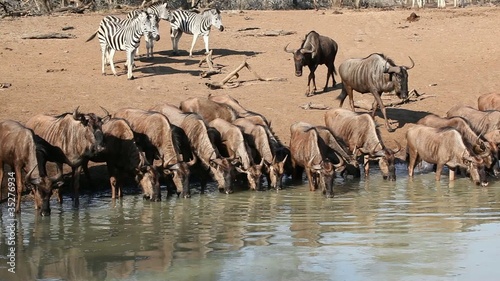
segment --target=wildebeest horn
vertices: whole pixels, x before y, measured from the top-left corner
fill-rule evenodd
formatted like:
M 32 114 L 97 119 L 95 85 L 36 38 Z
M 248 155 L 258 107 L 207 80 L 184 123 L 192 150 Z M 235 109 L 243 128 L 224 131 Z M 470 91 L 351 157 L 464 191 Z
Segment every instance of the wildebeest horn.
M 409 55 L 410 62 L 411 60 L 412 66 L 410 66 L 412 67 L 404 66 L 408 71 L 408 69 L 412 69 L 415 65 L 415 64 L 411 57 Z
M 400 150 L 401 152 L 402 147 L 399 142 L 395 140 L 395 141 L 397 145 L 397 150 L 394 151 L 395 150 L 391 150 L 394 152 L 392 153 L 395 154 L 399 152 Z
M 100 107 L 103 111 L 105 114 L 105 116 L 110 116 L 112 115 L 108 112 L 110 111 L 107 111 L 104 107 L 100 106 Z
M 26 181 L 31 182 L 33 184 L 40 184 L 41 181 L 40 178 L 34 179 L 32 180 L 31 178 L 32 174 L 36 167 L 37 169 L 38 165 L 37 163 L 27 174 L 26 177 Z
M 287 48 L 290 43 L 289 43 L 284 47 L 284 51 L 288 53 L 295 53 L 296 50 L 292 49 L 293 50 L 288 50 Z
M 193 152 L 192 154 L 192 160 L 188 162 L 187 163 L 188 166 L 192 166 L 197 162 L 197 158 L 195 154 Z
M 335 169 L 337 169 L 343 166 L 344 166 L 345 162 L 343 158 L 339 157 L 338 156 L 339 162 L 338 164 L 333 164 L 333 161 L 332 163 Z
M 76 120 L 78 120 L 78 116 L 79 112 L 78 113 L 79 106 L 74 110 L 73 114 L 73 118 Z
M 288 156 L 288 153 L 282 161 L 282 163 L 286 163 L 285 162 Z

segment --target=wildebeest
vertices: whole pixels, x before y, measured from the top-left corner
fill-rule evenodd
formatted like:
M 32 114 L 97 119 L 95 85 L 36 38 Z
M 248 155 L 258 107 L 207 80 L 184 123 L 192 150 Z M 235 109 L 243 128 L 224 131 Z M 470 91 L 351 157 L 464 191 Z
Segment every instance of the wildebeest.
M 401 147 L 397 141 L 398 148 L 396 151 L 386 148 L 384 144 L 374 121 L 368 113 L 358 113 L 339 108 L 330 110 L 325 115 L 325 124 L 335 137 L 341 140 L 346 144 L 353 155 L 364 154 L 364 164 L 365 176 L 369 176 L 369 160 L 379 160 L 379 166 L 384 179 L 392 180 L 396 180 L 395 165 L 395 154 L 401 150 Z
M 500 94 L 496 93 L 488 93 L 490 94 L 485 94 L 480 96 L 478 99 L 478 108 L 480 111 L 493 110 L 500 110 Z
M 173 181 L 178 193 L 180 197 L 190 197 L 189 182 L 189 166 L 192 166 L 196 160 L 190 153 L 183 153 L 180 148 L 181 144 L 178 139 L 178 136 L 166 116 L 158 112 L 147 111 L 139 109 L 129 108 L 125 108 L 119 110 L 112 115 L 116 118 L 122 118 L 128 121 L 132 129 L 138 136 L 138 144 L 146 154 L 146 159 L 156 167 L 160 168 L 165 175 L 173 175 Z
M 417 124 L 423 125 L 435 128 L 451 127 L 457 130 L 463 138 L 465 144 L 469 149 L 482 158 L 487 168 L 491 168 L 494 163 L 494 160 L 497 156 L 498 150 L 496 144 L 484 139 L 484 140 L 473 131 L 466 120 L 461 117 L 456 116 L 454 117 L 442 118 L 434 114 L 430 114 L 418 120 Z
M 262 173 L 262 169 L 263 163 L 255 163 L 249 153 L 250 148 L 244 138 L 243 133 L 240 128 L 220 118 L 216 118 L 207 125 L 214 128 L 220 133 L 220 139 L 216 141 L 218 147 L 223 156 L 239 160 L 241 164 L 235 166 L 236 170 L 240 173 L 246 174 L 250 188 L 254 190 L 260 189 L 260 180 Z
M 310 31 L 305 37 L 299 49 L 289 50 L 287 49 L 288 45 L 286 45 L 284 49 L 285 51 L 293 54 L 295 66 L 295 75 L 299 77 L 302 76 L 302 69 L 304 66 L 308 66 L 310 73 L 308 77 L 308 81 L 306 93 L 306 96 L 314 95 L 316 89 L 315 76 L 314 72 L 319 65 L 325 64 L 328 69 L 326 83 L 323 91 L 326 92 L 330 75 L 332 78 L 332 87 L 334 87 L 336 83 L 334 76 L 336 73 L 334 62 L 338 49 L 337 43 L 331 38 L 321 35 L 314 31 Z M 310 83 L 312 79 L 313 85 L 313 91 L 310 90 Z
M 238 116 L 238 114 L 228 106 L 223 104 L 220 104 L 205 98 L 188 98 L 180 103 L 179 107 L 183 112 L 188 113 L 193 112 L 199 114 L 205 121 L 205 122 L 209 123 L 215 119 L 218 118 L 222 119 L 228 122 L 234 121 Z
M 10 120 L 0 121 L 0 199 L 2 199 L 1 187 L 4 171 L 4 163 L 10 166 L 14 175 L 8 178 L 7 182 L 9 189 L 16 186 L 16 193 L 9 192 L 7 198 L 9 204 L 15 200 L 15 210 L 18 214 L 21 209 L 20 205 L 22 193 L 25 188 L 25 183 L 32 184 L 35 198 L 35 208 L 40 210 L 40 215 L 50 215 L 50 198 L 52 194 L 52 189 L 54 185 L 60 185 L 62 182 L 52 180 L 48 178 L 45 169 L 45 163 L 41 158 L 46 152 L 42 141 L 34 135 L 33 131 L 25 127 L 17 121 Z M 23 179 L 22 173 L 23 169 L 27 173 Z
M 62 167 L 64 162 L 72 168 L 72 183 L 74 191 L 73 198 L 75 207 L 79 205 L 79 179 L 82 163 L 97 153 L 101 152 L 104 148 L 103 140 L 102 123 L 102 119 L 93 113 L 80 113 L 77 107 L 73 113 L 65 113 L 58 116 L 52 116 L 40 114 L 29 119 L 26 124 L 26 127 L 31 128 L 35 134 L 39 136 L 53 146 L 58 148 L 65 156 L 64 160 L 57 161 L 57 178 L 61 178 L 63 172 Z M 59 202 L 62 203 L 62 195 L 59 191 Z
M 262 114 L 252 111 L 248 110 L 244 107 L 234 98 L 228 95 L 224 95 L 216 96 L 210 95 L 208 99 L 219 104 L 229 107 L 232 111 L 236 113 L 236 118 L 246 118 L 256 124 L 270 127 L 270 123 Z
M 264 163 L 265 173 L 268 180 L 269 187 L 275 188 L 282 187 L 282 180 L 284 172 L 284 166 L 287 156 L 282 160 L 278 162 L 275 146 L 273 146 L 269 136 L 264 125 L 255 125 L 251 120 L 244 118 L 239 118 L 232 122 L 235 125 L 239 127 L 246 136 L 247 141 L 251 149 L 254 162 L 258 163 L 262 162 Z
M 414 63 L 410 56 L 412 66 L 397 66 L 393 60 L 382 54 L 374 53 L 365 58 L 354 58 L 348 59 L 341 64 L 338 71 L 342 81 L 342 93 L 336 98 L 340 100 L 339 108 L 343 105 L 345 98 L 349 95 L 349 101 L 352 112 L 354 111 L 353 90 L 362 94 L 367 93 L 371 93 L 375 99 L 372 106 L 372 118 L 376 110 L 379 106 L 382 112 L 385 122 L 386 127 L 388 131 L 393 131 L 388 122 L 385 108 L 381 99 L 381 95 L 385 92 L 395 91 L 398 97 L 402 99 L 408 98 L 408 70 L 414 67 Z
M 468 121 L 470 125 L 472 130 L 478 135 L 484 135 L 489 132 L 500 129 L 500 111 L 493 110 L 485 111 L 481 111 L 473 108 L 469 106 L 456 105 L 450 109 L 447 113 L 447 117 L 452 117 L 457 116 L 462 117 Z
M 442 170 L 445 165 L 449 167 L 449 180 L 452 181 L 455 177 L 453 168 L 460 167 L 468 169 L 474 182 L 478 185 L 486 186 L 488 184 L 484 170 L 484 164 L 482 159 L 478 157 L 466 147 L 459 132 L 453 128 L 449 127 L 439 128 L 434 128 L 421 125 L 416 125 L 407 130 L 406 136 L 407 142 L 408 166 L 409 176 L 413 177 L 415 165 L 422 160 L 437 165 L 436 172 L 436 181 L 440 180 Z
M 96 155 L 89 158 L 90 161 L 101 163 L 106 162 L 107 167 L 110 179 L 112 198 L 122 197 L 122 187 L 124 180 L 127 176 L 133 176 L 143 192 L 143 197 L 155 201 L 161 201 L 161 196 L 158 171 L 146 161 L 144 154 L 139 149 L 135 141 L 134 133 L 126 120 L 118 118 L 104 118 L 102 127 L 104 135 L 105 145 L 105 149 Z M 84 172 L 89 178 L 88 165 L 88 160 L 83 165 Z
M 333 183 L 335 176 L 335 170 L 344 165 L 342 158 L 338 164 L 333 164 L 327 153 L 329 151 L 328 147 L 318 133 L 315 127 L 310 124 L 303 122 L 296 122 L 290 126 L 290 131 L 291 135 L 290 142 L 290 148 L 292 161 L 293 165 L 296 170 L 296 177 L 301 176 L 304 168 L 308 179 L 310 191 L 314 191 L 321 186 L 323 194 L 327 197 L 333 197 Z
M 215 129 L 208 127 L 201 116 L 196 113 L 184 113 L 179 108 L 169 104 L 160 104 L 151 108 L 150 110 L 159 112 L 163 114 L 175 125 L 183 129 L 189 140 L 192 150 L 198 158 L 199 165 L 193 166 L 196 174 L 200 177 L 201 183 L 201 192 L 203 193 L 206 185 L 207 177 L 207 171 L 211 174 L 218 185 L 219 190 L 223 190 L 228 193 L 230 192 L 234 174 L 234 165 L 232 159 L 228 158 L 222 157 L 216 146 L 212 142 Z

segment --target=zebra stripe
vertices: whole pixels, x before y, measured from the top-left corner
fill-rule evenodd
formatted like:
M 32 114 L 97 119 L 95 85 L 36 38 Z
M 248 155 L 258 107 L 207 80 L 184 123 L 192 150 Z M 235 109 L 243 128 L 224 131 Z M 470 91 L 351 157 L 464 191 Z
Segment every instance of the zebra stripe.
M 182 10 L 176 10 L 172 12 L 170 16 L 171 30 L 171 36 L 173 48 L 173 53 L 176 54 L 178 50 L 178 42 L 183 33 L 191 34 L 193 35 L 193 39 L 189 53 L 189 56 L 192 57 L 192 50 L 199 35 L 203 36 L 206 54 L 210 51 L 208 46 L 210 30 L 212 25 L 221 31 L 225 30 L 224 29 L 221 19 L 220 12 L 218 9 L 208 9 L 199 14 L 194 12 Z
M 148 14 L 153 15 L 157 17 L 156 21 L 159 23 L 159 19 L 169 20 L 170 16 L 170 12 L 167 8 L 167 4 L 165 3 L 158 3 L 147 8 L 147 10 L 146 10 Z M 153 58 L 154 41 L 152 37 L 153 36 L 145 36 L 146 46 L 146 57 L 149 58 Z M 127 18 L 128 19 L 136 16 L 143 10 L 132 10 L 132 11 L 128 13 Z M 139 47 L 136 51 L 136 55 L 139 55 Z M 157 25 L 157 29 L 159 29 L 158 23 Z
M 114 75 L 117 76 L 113 61 L 113 58 L 116 51 L 127 51 L 127 57 L 128 79 L 133 79 L 132 71 L 133 65 L 133 60 L 135 55 L 135 51 L 139 45 L 141 37 L 145 34 L 148 36 L 152 34 L 154 38 L 159 38 L 156 17 L 152 17 L 146 12 L 140 12 L 137 16 L 126 20 L 122 20 L 113 16 L 107 16 L 102 20 L 97 33 L 101 47 L 102 55 L 102 74 L 105 75 L 105 64 L 108 60 Z M 93 38 L 92 36 L 89 40 Z

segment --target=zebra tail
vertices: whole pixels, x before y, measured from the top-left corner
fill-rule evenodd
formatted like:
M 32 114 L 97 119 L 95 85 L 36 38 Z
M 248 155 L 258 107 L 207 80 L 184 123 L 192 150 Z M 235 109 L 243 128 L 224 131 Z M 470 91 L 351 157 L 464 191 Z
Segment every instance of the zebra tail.
M 97 30 L 84 42 L 88 42 L 94 39 L 98 32 Z

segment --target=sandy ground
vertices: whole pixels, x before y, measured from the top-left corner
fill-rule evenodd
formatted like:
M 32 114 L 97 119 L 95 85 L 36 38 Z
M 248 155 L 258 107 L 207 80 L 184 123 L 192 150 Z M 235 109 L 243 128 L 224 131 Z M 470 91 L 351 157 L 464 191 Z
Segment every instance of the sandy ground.
M 473 7 L 463 9 L 437 9 L 415 10 L 421 19 L 416 22 L 405 21 L 412 11 L 399 9 L 391 11 L 372 10 L 268 11 L 223 11 L 222 18 L 225 28 L 224 32 L 213 29 L 210 38 L 210 46 L 214 54 L 214 63 L 224 65 L 223 73 L 208 79 L 199 76 L 206 67 L 199 68 L 198 63 L 204 56 L 202 39 L 197 40 L 193 59 L 187 56 L 192 36 L 184 35 L 180 42 L 181 55 L 172 57 L 168 21 L 160 24 L 161 40 L 156 44 L 154 60 L 147 60 L 141 57 L 136 61 L 135 80 L 128 81 L 123 65 L 125 54 L 119 51 L 114 60 L 120 67 L 118 77 L 112 76 L 108 67 L 106 76 L 100 75 L 101 55 L 98 40 L 84 42 L 97 28 L 103 16 L 109 14 L 124 16 L 124 12 L 117 11 L 79 15 L 67 15 L 21 18 L 7 18 L 0 20 L 0 83 L 11 83 L 10 88 L 0 89 L 0 120 L 12 119 L 24 122 L 36 113 L 57 114 L 72 111 L 79 105 L 81 111 L 101 113 L 100 105 L 112 112 L 123 107 L 148 108 L 158 103 L 169 103 L 177 105 L 186 98 L 228 94 L 239 100 L 244 107 L 263 114 L 271 121 L 275 132 L 287 145 L 289 141 L 289 126 L 296 121 L 305 121 L 314 124 L 323 124 L 324 110 L 304 110 L 300 106 L 309 103 L 322 104 L 334 108 L 340 105 L 335 98 L 341 93 L 338 88 L 310 97 L 305 97 L 308 69 L 302 77 L 295 77 L 292 55 L 282 50 L 288 42 L 291 48 L 298 48 L 307 31 L 314 30 L 335 40 L 339 44 L 336 66 L 350 57 L 364 57 L 373 52 L 385 53 L 399 64 L 410 65 L 408 55 L 412 57 L 416 65 L 409 73 L 409 88 L 432 97 L 388 109 L 388 115 L 397 130 L 391 134 L 386 130 L 379 113 L 376 119 L 387 146 L 396 148 L 395 139 L 405 146 L 404 134 L 410 125 L 429 112 L 443 115 L 452 106 L 458 103 L 476 106 L 479 94 L 495 91 L 500 85 L 499 75 L 500 9 L 493 7 Z M 261 77 L 283 77 L 286 81 L 258 82 L 250 71 L 241 70 L 239 80 L 244 84 L 232 89 L 210 90 L 205 86 L 205 82 L 219 82 L 228 73 L 246 60 Z M 50 32 L 70 32 L 76 39 L 27 40 L 21 37 Z M 316 72 L 318 89 L 322 89 L 326 78 L 326 67 L 320 66 Z M 354 93 L 355 101 L 365 100 L 369 105 L 373 100 L 372 95 Z M 266 31 L 292 31 L 292 35 L 262 36 Z M 145 44 L 141 44 L 140 52 L 145 55 Z M 74 28 L 62 31 L 63 26 Z

